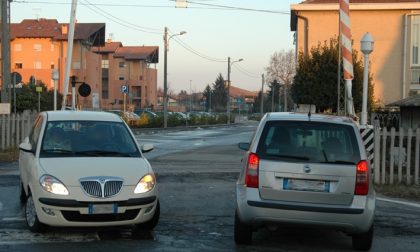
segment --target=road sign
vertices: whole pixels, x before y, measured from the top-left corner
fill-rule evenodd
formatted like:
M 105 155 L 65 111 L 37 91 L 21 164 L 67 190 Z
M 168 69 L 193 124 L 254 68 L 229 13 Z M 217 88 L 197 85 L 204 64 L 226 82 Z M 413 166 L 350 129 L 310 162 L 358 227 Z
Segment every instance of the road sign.
M 42 91 L 42 87 L 38 87 L 40 86 L 36 87 L 36 92 L 41 93 Z
M 121 93 L 126 93 L 124 94 L 128 93 L 129 89 L 128 85 L 122 85 L 121 88 Z
M 20 73 L 16 72 L 12 72 L 11 75 L 11 79 L 14 83 L 15 86 L 16 84 L 21 82 L 22 81 L 22 77 Z
M 86 83 L 83 82 L 79 87 L 78 90 L 79 94 L 83 97 L 86 97 L 90 95 L 91 91 L 91 90 L 90 86 Z

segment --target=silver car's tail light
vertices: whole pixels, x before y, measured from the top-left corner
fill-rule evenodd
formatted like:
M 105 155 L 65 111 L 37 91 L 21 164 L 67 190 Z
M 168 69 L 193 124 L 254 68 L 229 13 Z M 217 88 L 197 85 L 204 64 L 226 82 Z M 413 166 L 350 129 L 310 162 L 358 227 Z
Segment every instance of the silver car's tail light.
M 366 160 L 361 160 L 356 166 L 356 180 L 355 191 L 355 195 L 367 195 L 369 190 L 369 179 L 368 168 L 368 164 Z
M 105 198 L 114 196 L 118 194 L 122 188 L 123 182 L 123 180 L 118 178 L 106 177 L 91 177 L 89 178 L 85 178 L 80 180 L 80 182 L 85 193 L 90 196 L 100 198 Z
M 248 159 L 246 171 L 245 183 L 247 187 L 256 188 L 258 188 L 259 184 L 258 180 L 259 180 L 258 174 L 259 164 L 259 159 L 258 155 L 254 153 L 250 153 L 248 157 Z

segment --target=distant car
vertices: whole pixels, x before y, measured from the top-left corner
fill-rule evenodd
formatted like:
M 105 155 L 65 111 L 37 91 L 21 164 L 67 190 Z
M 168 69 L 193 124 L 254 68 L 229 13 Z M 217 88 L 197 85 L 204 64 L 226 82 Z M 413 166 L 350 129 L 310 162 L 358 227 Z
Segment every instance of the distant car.
M 256 131 L 251 143 L 240 143 L 239 147 L 246 151 L 243 161 L 243 167 L 236 185 L 236 210 L 234 226 L 234 236 L 236 244 L 247 244 L 252 242 L 252 231 L 265 225 L 272 226 L 297 225 L 326 227 L 343 231 L 352 236 L 353 249 L 367 250 L 371 248 L 373 237 L 373 229 L 375 206 L 375 193 L 370 174 L 372 174 L 358 126 L 349 118 L 320 115 L 312 115 L 289 113 L 269 113 L 263 117 Z
M 30 134 L 20 146 L 19 166 L 20 172 L 20 199 L 25 205 L 25 217 L 29 229 L 34 232 L 39 232 L 44 230 L 46 226 L 78 227 L 135 225 L 140 228 L 147 229 L 153 229 L 158 222 L 160 213 L 158 190 L 154 173 L 149 163 L 142 154 L 153 149 L 153 145 L 147 144 L 139 147 L 131 130 L 119 116 L 110 113 L 100 112 L 72 111 L 53 111 L 40 113 L 36 119 Z
M 137 110 L 133 112 L 138 115 L 140 117 L 144 114 L 146 117 L 147 115 L 148 120 L 151 120 L 158 117 L 158 115 L 152 111 L 146 110 Z

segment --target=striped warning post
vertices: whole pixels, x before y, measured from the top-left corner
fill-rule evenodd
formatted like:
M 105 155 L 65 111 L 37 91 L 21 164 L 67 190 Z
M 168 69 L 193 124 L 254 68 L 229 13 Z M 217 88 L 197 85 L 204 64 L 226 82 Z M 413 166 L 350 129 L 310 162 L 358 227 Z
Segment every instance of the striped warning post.
M 371 125 L 361 125 L 360 127 L 360 131 L 363 141 L 366 150 L 366 154 L 367 156 L 372 169 L 374 169 L 374 127 Z
M 351 33 L 349 11 L 349 0 L 340 0 L 340 15 L 339 13 L 340 23 L 341 49 L 343 60 L 343 74 L 345 80 L 353 80 L 353 69 L 352 54 Z

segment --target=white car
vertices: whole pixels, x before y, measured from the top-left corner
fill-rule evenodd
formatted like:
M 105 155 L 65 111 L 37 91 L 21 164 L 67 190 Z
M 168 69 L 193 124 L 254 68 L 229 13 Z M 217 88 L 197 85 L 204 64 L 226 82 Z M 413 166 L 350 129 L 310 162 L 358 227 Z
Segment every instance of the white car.
M 371 176 L 371 170 L 364 145 L 357 124 L 348 118 L 325 115 L 319 115 L 288 113 L 269 113 L 263 117 L 255 133 L 251 143 L 242 143 L 238 146 L 245 151 L 242 170 L 236 186 L 236 209 L 234 235 L 235 242 L 239 244 L 249 244 L 252 240 L 252 232 L 256 229 L 263 226 L 275 227 L 292 225 L 325 227 L 342 231 L 352 236 L 352 244 L 354 249 L 363 250 L 369 250 L 372 246 L 375 206 L 375 193 Z
M 20 172 L 20 200 L 25 203 L 25 215 L 27 224 L 30 230 L 34 232 L 44 231 L 46 226 L 78 227 L 135 225 L 139 228 L 152 229 L 158 224 L 160 209 L 157 184 L 154 173 L 149 163 L 141 154 L 153 150 L 153 145 L 146 144 L 139 148 L 134 136 L 129 128 L 120 117 L 112 113 L 100 112 L 72 111 L 51 111 L 40 113 L 36 119 L 30 134 L 20 146 L 19 166 Z

